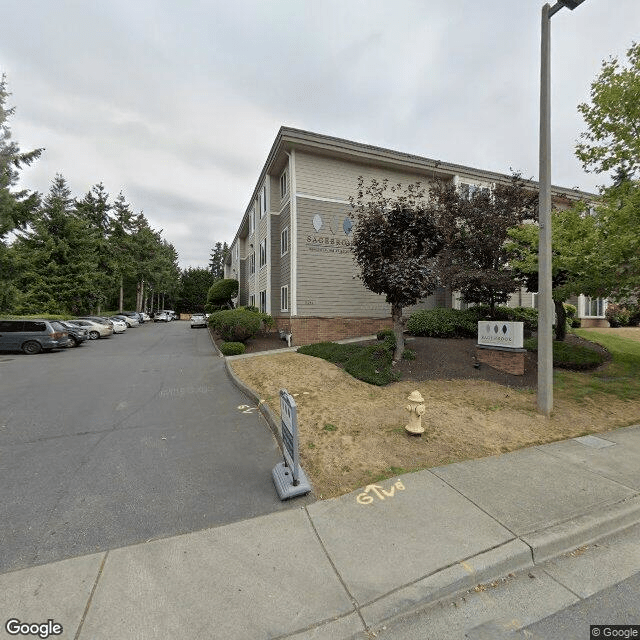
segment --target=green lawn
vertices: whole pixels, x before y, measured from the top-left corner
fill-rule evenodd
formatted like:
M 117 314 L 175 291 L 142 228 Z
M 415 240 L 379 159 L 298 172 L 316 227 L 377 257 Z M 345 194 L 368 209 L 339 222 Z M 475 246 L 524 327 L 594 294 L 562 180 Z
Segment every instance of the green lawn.
M 609 395 L 624 400 L 640 400 L 640 342 L 615 335 L 599 333 L 595 331 L 578 329 L 574 332 L 581 337 L 604 346 L 611 353 L 612 361 L 600 370 L 588 373 L 580 373 L 564 371 L 556 371 L 554 375 L 554 386 L 559 395 L 565 395 L 570 399 L 581 401 L 596 396 Z

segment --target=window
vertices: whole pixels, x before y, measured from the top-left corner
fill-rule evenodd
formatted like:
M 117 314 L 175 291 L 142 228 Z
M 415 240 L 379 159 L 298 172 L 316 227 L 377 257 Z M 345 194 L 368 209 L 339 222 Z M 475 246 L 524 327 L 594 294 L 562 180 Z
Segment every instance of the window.
M 287 170 L 283 171 L 280 177 L 280 196 L 282 200 L 287 193 L 288 187 L 287 174 Z
M 255 307 L 255 294 L 251 294 L 249 297 L 249 306 L 251 306 Z
M 264 290 L 259 293 L 260 301 L 260 306 L 259 308 L 260 312 L 265 313 L 267 312 L 266 291 L 267 290 Z
M 236 243 L 234 246 L 234 251 L 233 249 L 235 259 L 238 260 L 239 256 L 239 243 Z
M 605 300 L 602 298 L 595 298 L 585 297 L 584 312 L 584 317 L 605 317 Z
M 476 193 L 489 194 L 491 190 L 487 187 L 482 187 L 477 185 L 466 183 L 461 182 L 458 187 L 463 197 L 468 200 L 472 198 Z
M 259 251 L 259 266 L 260 268 L 266 265 L 267 259 L 267 253 L 266 238 L 261 241 Z
M 260 204 L 260 218 L 263 218 L 267 211 L 267 189 L 265 184 L 261 189 Z
M 281 256 L 283 256 L 288 252 L 289 248 L 289 228 L 285 227 L 281 233 Z
M 288 285 L 281 287 L 281 311 L 288 311 L 289 307 L 288 292 Z
M 254 274 L 256 270 L 255 252 L 253 252 L 250 257 L 249 262 L 250 260 L 250 274 Z
M 255 230 L 255 207 L 254 205 L 249 212 L 249 235 L 253 234 Z

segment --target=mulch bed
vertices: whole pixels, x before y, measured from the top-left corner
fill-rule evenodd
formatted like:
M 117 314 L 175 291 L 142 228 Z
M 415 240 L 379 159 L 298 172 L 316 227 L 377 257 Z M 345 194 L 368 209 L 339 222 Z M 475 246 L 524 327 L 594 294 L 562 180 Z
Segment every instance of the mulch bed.
M 525 371 L 523 376 L 512 375 L 495 369 L 483 363 L 478 368 L 474 367 L 477 339 L 447 339 L 405 336 L 405 346 L 416 354 L 415 360 L 402 360 L 394 365 L 394 370 L 401 374 L 400 381 L 422 381 L 440 379 L 474 379 L 491 381 L 506 386 L 521 388 L 537 388 L 537 353 L 529 352 L 525 354 Z M 281 339 L 276 331 L 258 336 L 246 342 L 246 353 L 256 353 L 287 348 L 287 343 Z M 566 341 L 584 345 L 601 352 L 610 357 L 603 347 L 568 333 Z M 213 337 L 217 347 L 223 342 L 214 332 Z

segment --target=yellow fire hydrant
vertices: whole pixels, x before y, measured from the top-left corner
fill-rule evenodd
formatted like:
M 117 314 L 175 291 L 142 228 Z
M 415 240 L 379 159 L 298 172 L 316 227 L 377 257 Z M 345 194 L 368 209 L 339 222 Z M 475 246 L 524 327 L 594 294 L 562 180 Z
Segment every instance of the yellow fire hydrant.
M 408 403 L 405 408 L 409 413 L 409 422 L 405 427 L 406 431 L 411 435 L 421 436 L 425 430 L 421 423 L 421 416 L 425 413 L 426 409 L 423 398 L 417 389 L 407 397 Z

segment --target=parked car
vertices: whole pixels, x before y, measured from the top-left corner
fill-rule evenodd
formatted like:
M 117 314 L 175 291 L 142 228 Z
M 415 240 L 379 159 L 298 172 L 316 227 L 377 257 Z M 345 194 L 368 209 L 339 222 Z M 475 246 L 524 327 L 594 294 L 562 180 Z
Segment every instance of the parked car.
M 72 322 L 68 321 L 60 321 L 60 324 L 65 328 L 68 333 L 69 338 L 70 342 L 70 346 L 77 347 L 88 339 L 89 339 L 88 330 L 84 327 L 77 325 Z
M 168 310 L 164 309 L 163 312 L 167 314 L 169 321 L 172 321 L 176 319 L 178 317 L 177 316 L 176 312 L 172 310 Z
M 206 317 L 202 314 L 192 314 L 191 319 L 191 328 L 200 327 L 207 327 L 207 321 Z
M 141 312 L 142 321 L 145 322 L 150 322 L 151 320 L 151 316 L 145 312 Z
M 97 322 L 96 321 L 82 318 L 72 320 L 74 323 L 86 328 L 90 339 L 95 340 L 102 337 L 107 337 L 113 335 L 113 326 Z
M 120 315 L 115 315 L 110 318 L 115 319 L 121 320 L 125 322 L 128 328 L 137 327 L 141 324 L 137 317 L 132 316 Z
M 57 321 L 50 321 L 42 319 L 16 320 L 0 320 L 0 350 L 11 351 L 16 351 L 20 350 L 29 355 L 64 347 L 68 342 L 68 334 L 64 327 Z
M 154 324 L 156 322 L 169 322 L 170 319 L 167 313 L 166 313 L 162 311 L 160 312 L 156 312 L 153 317 Z
M 112 323 L 114 331 L 114 334 L 126 332 L 127 326 L 126 322 L 122 319 L 111 317 L 106 319 Z
M 117 315 L 119 315 L 134 318 L 141 324 L 145 323 L 144 314 L 140 312 L 128 311 L 123 311 L 122 313 Z

